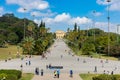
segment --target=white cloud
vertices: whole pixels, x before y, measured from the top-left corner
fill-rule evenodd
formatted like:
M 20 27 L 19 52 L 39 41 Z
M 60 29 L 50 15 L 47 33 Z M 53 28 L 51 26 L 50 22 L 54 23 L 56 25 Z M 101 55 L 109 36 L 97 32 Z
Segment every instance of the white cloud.
M 4 10 L 4 8 L 2 7 L 0 7 L 0 12 L 3 12 Z
M 120 0 L 111 0 L 111 2 L 109 3 L 110 7 L 109 5 L 111 11 L 120 11 Z M 108 3 L 106 0 L 97 0 L 96 2 L 100 5 L 108 5 Z
M 24 13 L 28 11 L 24 8 L 20 7 L 17 11 L 23 13 Z
M 37 17 L 50 17 L 55 15 L 57 13 L 53 13 L 49 10 L 46 12 L 35 11 L 31 12 L 31 15 L 35 15 Z
M 75 24 L 76 23 L 79 25 L 92 23 L 92 20 L 88 18 L 84 17 L 70 17 L 72 16 L 68 13 L 61 13 L 63 14 L 59 14 L 52 18 L 47 17 L 43 18 L 43 21 L 45 21 L 47 25 L 62 26 L 60 27 L 71 25 L 71 26 Z M 39 20 L 35 19 L 34 21 L 39 24 L 41 20 Z
M 16 4 L 23 8 L 26 8 L 28 11 L 33 9 L 42 10 L 47 9 L 49 6 L 48 2 L 43 0 L 6 0 L 7 4 Z M 17 10 L 23 12 L 20 7 L 19 10 Z
M 95 24 L 96 28 L 99 28 L 107 32 L 108 32 L 108 22 L 96 22 Z M 116 28 L 117 30 L 116 24 L 110 23 L 109 27 L 110 31 L 111 32 L 117 33 L 116 32 Z
M 0 6 L 0 15 L 1 17 L 4 11 L 4 8 Z
M 65 22 L 69 20 L 70 20 L 71 17 L 70 14 L 66 13 L 68 14 L 65 13 L 64 13 L 57 15 L 54 19 L 55 22 L 64 22 L 65 20 Z
M 56 15 L 54 18 L 44 18 L 45 21 L 49 23 L 53 23 L 51 22 L 56 23 L 63 23 L 73 25 L 74 23 L 81 24 L 91 23 L 92 21 L 92 20 L 85 17 L 70 17 L 72 16 L 68 13 L 64 13 Z
M 73 18 L 68 22 L 73 24 L 76 23 L 80 25 L 81 24 L 87 24 L 92 22 L 92 20 L 87 18 L 88 17 L 81 17 L 83 18 L 77 17 L 75 18 Z
M 120 11 L 120 1 L 117 3 L 115 3 L 110 6 L 110 10 L 113 11 Z
M 105 0 L 97 0 L 96 2 L 100 5 L 107 5 L 109 3 Z
M 56 29 L 62 29 L 67 30 L 67 26 L 71 28 L 72 29 L 74 24 L 76 23 L 80 26 L 83 26 L 83 24 L 86 25 L 86 24 L 89 25 L 90 28 L 92 28 L 93 24 L 92 20 L 86 17 L 70 17 L 72 16 L 68 13 L 61 13 L 63 14 L 59 14 L 57 15 L 53 18 L 46 17 L 42 20 L 45 21 L 46 25 L 52 29 L 53 31 L 56 27 Z M 95 26 L 96 28 L 100 28 L 100 29 L 105 31 L 108 32 L 108 22 L 95 22 Z M 116 25 L 117 24 L 110 23 L 110 27 L 109 25 L 110 29 L 110 32 L 116 32 L 116 28 L 117 30 Z M 34 21 L 39 24 L 40 24 L 41 20 L 35 19 Z
M 95 16 L 101 16 L 103 14 L 101 12 L 97 12 L 96 11 Z

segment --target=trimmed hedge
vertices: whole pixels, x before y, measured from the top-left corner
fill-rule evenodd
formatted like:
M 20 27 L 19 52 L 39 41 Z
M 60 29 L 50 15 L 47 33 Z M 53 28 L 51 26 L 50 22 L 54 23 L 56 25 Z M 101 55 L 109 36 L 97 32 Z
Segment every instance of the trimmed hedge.
M 95 80 L 120 80 L 120 75 L 113 75 L 101 74 L 103 75 L 96 76 L 91 79 Z
M 12 74 L 7 74 L 6 80 L 18 80 L 17 76 Z
M 21 78 L 22 72 L 18 70 L 0 70 L 0 73 L 1 77 L 4 76 L 6 77 L 6 80 L 17 80 Z

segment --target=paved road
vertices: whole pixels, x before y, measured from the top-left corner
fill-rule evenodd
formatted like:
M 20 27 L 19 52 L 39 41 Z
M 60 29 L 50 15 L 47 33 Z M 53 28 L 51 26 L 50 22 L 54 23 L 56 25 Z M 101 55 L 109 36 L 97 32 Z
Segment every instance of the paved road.
M 114 73 L 120 73 L 120 62 L 118 61 L 113 61 L 109 60 L 107 64 L 106 62 L 107 61 L 103 59 L 101 63 L 101 59 L 97 59 L 93 58 L 83 57 L 73 56 L 71 51 L 64 42 L 65 41 L 60 40 L 56 40 L 55 42 L 50 49 L 50 53 L 46 53 L 47 59 L 42 59 L 41 56 L 33 56 L 33 57 L 29 59 L 30 58 L 24 58 L 24 60 L 18 59 L 14 59 L 6 62 L 4 61 L 0 61 L 0 69 L 16 69 L 21 70 L 21 66 L 20 68 L 21 63 L 23 65 L 23 69 L 22 70 L 24 73 L 29 73 L 27 72 L 33 73 L 35 72 L 35 68 L 38 67 L 40 68 L 38 69 L 43 69 L 45 74 L 53 73 L 54 70 L 52 69 L 46 69 L 46 65 L 52 64 L 50 65 L 55 66 L 63 66 L 63 69 L 60 70 L 61 73 L 69 73 L 69 69 L 70 70 L 72 69 L 74 73 L 78 74 L 81 73 L 86 73 L 91 72 L 89 73 L 94 73 L 95 67 L 96 65 L 97 72 L 95 73 L 103 73 L 104 69 L 105 71 L 105 73 L 109 73 L 110 75 L 111 71 L 114 71 Z M 26 65 L 26 61 L 30 61 L 29 60 L 31 61 L 31 65 Z M 84 64 L 84 59 L 87 62 L 85 63 Z M 79 62 L 78 60 L 79 57 Z M 62 55 L 62 59 L 61 57 Z

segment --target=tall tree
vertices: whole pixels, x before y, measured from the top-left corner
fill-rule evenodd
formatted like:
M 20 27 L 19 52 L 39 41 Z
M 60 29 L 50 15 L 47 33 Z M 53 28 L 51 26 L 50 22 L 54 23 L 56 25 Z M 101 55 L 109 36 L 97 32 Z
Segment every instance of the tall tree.
M 35 43 L 34 39 L 31 37 L 26 37 L 22 42 L 21 46 L 23 49 L 23 53 L 31 55 L 32 54 Z
M 77 23 L 75 23 L 74 27 L 74 31 L 77 31 Z
M 27 27 L 31 37 L 33 36 L 34 32 L 33 31 L 35 28 L 35 26 L 33 22 L 29 22 L 28 26 Z

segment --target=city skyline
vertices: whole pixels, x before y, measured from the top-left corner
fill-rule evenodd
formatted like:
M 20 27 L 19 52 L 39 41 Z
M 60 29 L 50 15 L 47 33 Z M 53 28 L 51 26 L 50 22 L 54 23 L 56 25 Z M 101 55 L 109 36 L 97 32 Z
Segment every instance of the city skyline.
M 46 26 L 50 28 L 52 32 L 55 32 L 57 30 L 61 30 L 66 31 L 68 27 L 71 29 L 73 29 L 74 24 L 77 23 L 81 28 L 82 29 L 94 28 L 93 27 L 99 28 L 105 31 L 107 31 L 108 26 L 107 17 L 107 8 L 109 5 L 110 19 L 110 32 L 116 32 L 117 26 L 119 23 L 120 25 L 120 17 L 119 19 L 120 13 L 120 1 L 118 0 L 110 0 L 112 1 L 108 4 L 106 0 L 88 0 L 90 1 L 84 0 L 76 0 L 72 1 L 68 0 L 59 0 L 61 1 L 53 0 L 16 0 L 1 0 L 0 9 L 1 15 L 5 14 L 6 13 L 14 13 L 15 16 L 20 18 L 24 18 L 24 17 L 29 19 L 32 20 L 38 24 L 39 24 L 42 19 L 46 24 Z M 95 26 L 93 25 L 94 23 L 95 25 Z

